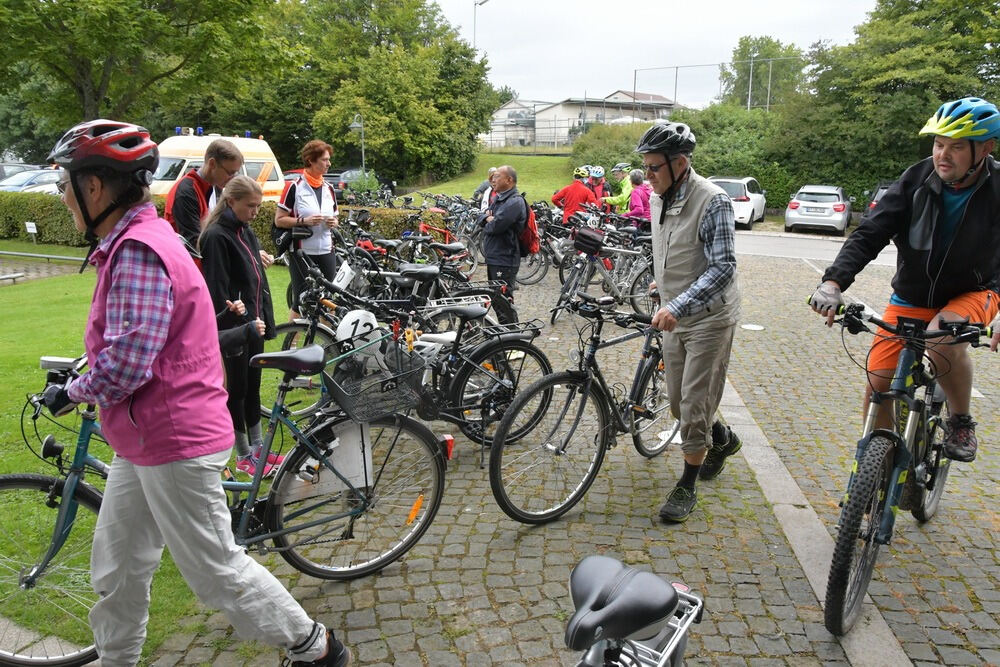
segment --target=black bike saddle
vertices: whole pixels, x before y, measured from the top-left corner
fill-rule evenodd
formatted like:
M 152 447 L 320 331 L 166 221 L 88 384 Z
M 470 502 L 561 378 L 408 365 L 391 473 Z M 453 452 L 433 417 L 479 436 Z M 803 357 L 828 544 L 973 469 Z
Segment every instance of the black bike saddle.
M 319 373 L 325 366 L 324 351 L 322 346 L 314 344 L 300 349 L 258 354 L 252 357 L 250 361 L 250 366 L 260 368 L 271 368 L 303 375 L 313 375 Z
M 464 251 L 466 248 L 465 244 L 459 241 L 449 243 L 442 243 L 434 242 L 429 244 L 431 248 L 443 251 L 444 253 L 451 254 L 455 254 Z
M 670 619 L 678 606 L 679 598 L 673 586 L 654 574 L 626 566 L 614 558 L 593 555 L 585 558 L 574 568 L 570 578 L 571 594 L 576 611 L 567 624 L 565 639 L 567 647 L 573 650 L 585 650 L 601 639 L 647 639 L 656 635 Z
M 415 279 L 419 281 L 430 280 L 436 278 L 440 272 L 440 267 L 433 264 L 402 263 L 398 265 L 398 272 L 403 279 Z

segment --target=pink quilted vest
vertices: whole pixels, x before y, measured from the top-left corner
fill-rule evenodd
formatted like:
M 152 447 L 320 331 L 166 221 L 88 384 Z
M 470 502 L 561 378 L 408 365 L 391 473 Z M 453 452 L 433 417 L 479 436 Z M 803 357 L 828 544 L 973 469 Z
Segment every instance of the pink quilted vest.
M 223 372 L 215 317 L 210 297 L 203 278 L 168 223 L 157 216 L 154 205 L 142 205 L 97 266 L 97 282 L 85 336 L 86 353 L 92 360 L 105 347 L 106 303 L 110 287 L 112 259 L 124 240 L 133 238 L 153 249 L 164 264 L 172 285 L 174 304 L 167 341 L 152 367 L 152 378 L 131 396 L 116 405 L 100 406 L 101 429 L 116 454 L 137 465 L 157 465 L 214 453 L 233 447 L 234 429 L 226 406 L 227 394 L 223 385 Z

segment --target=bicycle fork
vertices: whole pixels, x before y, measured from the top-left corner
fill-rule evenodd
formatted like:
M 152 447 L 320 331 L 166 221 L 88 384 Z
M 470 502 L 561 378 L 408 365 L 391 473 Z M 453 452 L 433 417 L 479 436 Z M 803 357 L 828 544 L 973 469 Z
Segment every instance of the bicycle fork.
M 888 484 L 881 487 L 879 492 L 884 494 L 888 488 L 889 495 L 880 518 L 871 517 L 871 522 L 878 521 L 878 528 L 874 535 L 874 540 L 879 544 L 886 545 L 890 542 L 900 498 L 907 478 L 912 456 L 912 447 L 917 431 L 920 426 L 920 416 L 923 412 L 924 405 L 922 400 L 906 395 L 892 397 L 896 400 L 905 401 L 907 408 L 907 421 L 902 436 L 895 431 L 873 428 L 880 403 L 877 395 L 873 395 L 865 425 L 865 435 L 858 443 L 848 482 L 847 490 L 840 503 L 842 509 L 846 506 L 860 462 L 864 457 L 871 439 L 876 436 L 885 437 L 894 443 L 893 454 L 893 468 L 890 474 Z

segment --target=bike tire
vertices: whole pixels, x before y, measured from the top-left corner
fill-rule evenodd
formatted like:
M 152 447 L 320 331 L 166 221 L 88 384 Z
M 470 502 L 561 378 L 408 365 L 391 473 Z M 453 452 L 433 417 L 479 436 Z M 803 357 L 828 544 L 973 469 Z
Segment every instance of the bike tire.
M 265 342 L 264 353 L 298 349 L 314 343 L 325 347 L 327 361 L 337 355 L 336 334 L 323 324 L 319 324 L 314 335 L 309 336 L 309 323 L 303 319 L 279 324 L 276 328 L 276 337 Z M 295 420 L 312 415 L 325 400 L 325 393 L 322 386 L 322 374 L 313 376 L 299 376 L 293 380 L 293 388 L 286 393 L 285 405 L 291 419 Z M 282 372 L 263 370 L 260 391 L 262 416 L 270 416 L 277 394 L 279 385 L 284 377 Z
M 914 490 L 910 513 L 916 520 L 922 523 L 929 521 L 937 512 L 950 469 L 951 461 L 943 455 L 944 424 L 948 414 L 946 401 L 941 404 L 935 404 L 931 409 L 932 423 L 926 428 L 926 447 L 921 454 L 928 473 L 928 484 L 919 488 L 915 483 L 915 472 L 912 467 L 907 476 L 907 484 L 913 484 Z
M 547 273 L 550 260 L 546 252 L 541 250 L 537 253 L 528 255 L 522 258 L 518 272 L 515 278 L 517 283 L 524 285 L 536 284 L 542 280 Z
M 542 524 L 555 520 L 567 512 L 582 499 L 596 478 L 609 445 L 611 424 L 609 409 L 595 381 L 591 382 L 586 397 L 583 393 L 587 377 L 579 373 L 559 372 L 542 378 L 517 396 L 497 427 L 490 453 L 489 475 L 492 492 L 497 503 L 507 516 L 524 524 Z M 529 423 L 534 426 L 515 439 L 508 436 L 525 428 Z M 554 444 L 569 437 L 564 447 Z
M 0 598 L 5 602 L 0 615 L 5 622 L 0 624 L 0 665 L 27 666 L 49 665 L 66 667 L 85 664 L 98 659 L 87 615 L 98 599 L 90 583 L 90 557 L 97 518 L 102 498 L 98 490 L 86 484 L 79 484 L 74 495 L 79 504 L 72 531 L 33 588 L 23 589 L 18 585 L 21 573 L 31 569 L 48 550 L 63 493 L 65 479 L 33 474 L 10 474 L 0 476 L 0 514 L 5 518 L 0 534 Z M 50 492 L 57 502 L 51 507 L 48 503 Z
M 576 293 L 577 287 L 580 281 L 580 274 L 585 268 L 581 266 L 578 268 L 574 266 L 574 268 L 563 284 L 558 298 L 557 303 L 550 316 L 550 323 L 554 326 L 565 310 L 566 305 L 570 302 Z
M 650 266 L 647 264 L 638 271 L 629 286 L 629 300 L 632 308 L 636 313 L 651 316 L 655 313 L 655 303 L 649 294 L 649 284 L 655 280 Z
M 440 506 L 444 491 L 445 463 L 442 449 L 431 432 L 422 424 L 404 415 L 391 415 L 366 423 L 371 461 L 367 476 L 362 472 L 360 483 L 372 499 L 370 506 L 359 513 L 324 519 L 332 506 L 334 515 L 357 508 L 360 500 L 354 491 L 345 490 L 343 483 L 326 467 L 319 468 L 307 449 L 300 444 L 286 457 L 272 485 L 265 514 L 265 524 L 270 532 L 300 526 L 297 531 L 274 537 L 274 546 L 288 563 L 305 574 L 326 580 L 349 580 L 377 572 L 401 557 L 417 543 L 431 524 Z M 308 434 L 312 440 L 330 445 L 356 424 L 348 419 L 340 419 L 316 426 Z M 331 447 L 329 455 L 336 465 L 337 459 L 350 454 Z M 363 447 L 352 451 L 361 460 Z M 352 466 L 345 466 L 341 473 L 349 473 Z M 338 447 L 353 447 L 344 441 Z M 353 470 L 363 470 L 359 463 Z
M 666 373 L 660 354 L 654 354 L 647 359 L 641 373 L 633 399 L 637 403 L 643 406 L 650 418 L 642 417 L 633 412 L 632 417 L 632 434 L 634 447 L 645 458 L 654 458 L 667 449 L 679 431 L 680 423 L 671 413 L 670 403 L 666 393 Z
M 849 631 L 861 614 L 864 599 L 881 545 L 874 539 L 889 495 L 887 488 L 892 474 L 894 444 L 887 437 L 877 436 L 871 439 L 859 464 L 842 513 L 829 574 L 824 606 L 824 623 L 828 631 L 839 637 Z
M 528 340 L 508 340 L 481 348 L 459 368 L 452 381 L 451 404 L 466 419 L 458 425 L 463 434 L 477 443 L 482 442 L 485 428 L 485 443 L 490 446 L 498 423 L 520 391 L 552 372 L 551 363 L 543 351 Z M 519 429 L 507 436 L 516 440 L 525 430 Z M 512 387 L 504 387 L 493 376 L 512 383 Z M 483 405 L 485 401 L 487 424 L 483 424 Z M 479 371 L 483 368 L 492 375 Z

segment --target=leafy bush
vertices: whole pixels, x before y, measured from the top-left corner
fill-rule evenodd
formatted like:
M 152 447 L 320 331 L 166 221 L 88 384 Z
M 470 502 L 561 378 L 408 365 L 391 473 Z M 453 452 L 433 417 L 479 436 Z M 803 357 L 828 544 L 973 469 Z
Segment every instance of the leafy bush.
M 634 167 L 639 167 L 642 162 L 641 158 L 635 151 L 639 139 L 652 123 L 644 122 L 627 125 L 611 125 L 595 124 L 574 143 L 572 156 L 567 165 L 566 177 L 569 179 L 575 166 L 587 164 L 604 166 L 607 172 L 617 162 L 628 162 Z

